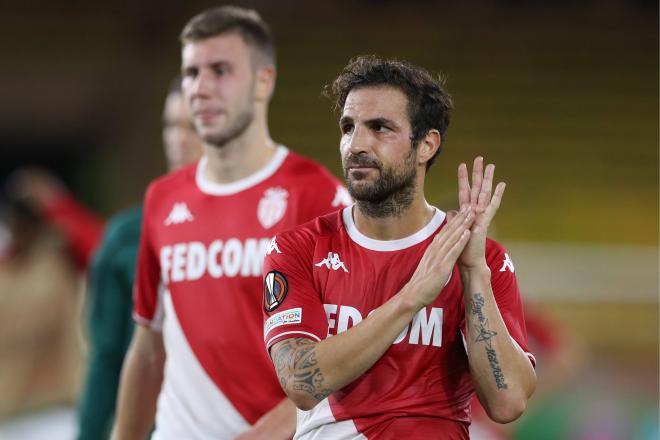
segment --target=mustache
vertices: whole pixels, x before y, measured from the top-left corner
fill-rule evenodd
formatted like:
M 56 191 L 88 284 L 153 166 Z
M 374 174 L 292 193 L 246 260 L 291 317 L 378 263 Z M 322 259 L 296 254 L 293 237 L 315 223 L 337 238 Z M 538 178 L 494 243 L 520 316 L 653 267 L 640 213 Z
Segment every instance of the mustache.
M 346 169 L 352 166 L 367 167 L 372 167 L 380 169 L 381 165 L 379 161 L 375 158 L 370 157 L 363 155 L 359 155 L 349 154 L 344 160 L 344 168 Z

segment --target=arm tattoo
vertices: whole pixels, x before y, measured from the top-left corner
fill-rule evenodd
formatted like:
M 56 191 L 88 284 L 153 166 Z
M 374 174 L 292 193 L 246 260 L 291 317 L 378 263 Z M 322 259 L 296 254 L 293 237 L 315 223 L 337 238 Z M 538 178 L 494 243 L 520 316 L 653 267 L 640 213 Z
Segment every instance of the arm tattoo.
M 497 335 L 497 332 L 490 330 L 488 319 L 484 316 L 483 309 L 485 302 L 484 297 L 479 293 L 475 293 L 474 297 L 470 302 L 470 313 L 477 317 L 478 322 L 475 328 L 477 335 L 474 342 L 484 342 L 485 348 L 490 367 L 492 371 L 498 389 L 507 389 L 507 385 L 498 361 L 496 353 L 492 346 L 491 338 Z
M 306 338 L 294 338 L 289 339 L 278 345 L 276 349 L 272 351 L 272 357 L 276 372 L 281 385 L 285 392 L 289 390 L 303 391 L 309 394 L 318 401 L 325 399 L 334 391 L 325 385 L 325 378 L 319 367 L 316 359 L 315 346 L 314 342 Z

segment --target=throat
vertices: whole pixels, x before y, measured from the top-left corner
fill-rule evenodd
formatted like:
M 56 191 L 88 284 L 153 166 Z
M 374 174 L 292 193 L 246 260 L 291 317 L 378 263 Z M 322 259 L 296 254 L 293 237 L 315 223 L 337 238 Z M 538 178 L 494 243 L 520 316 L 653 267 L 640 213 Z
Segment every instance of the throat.
M 248 145 L 244 143 L 235 143 L 229 144 L 222 148 L 205 145 L 205 154 L 207 158 L 207 163 L 204 173 L 206 179 L 212 182 L 220 184 L 229 184 L 246 178 L 256 173 L 269 164 L 277 151 L 276 145 L 272 141 L 265 144 L 257 145 Z
M 414 185 L 408 185 L 390 194 L 384 200 L 357 200 L 356 203 L 358 208 L 363 215 L 374 219 L 395 218 L 401 218 L 411 206 L 415 198 L 416 189 Z
M 413 203 L 397 217 L 392 216 L 384 217 L 375 217 L 366 215 L 361 206 L 357 203 L 352 211 L 353 222 L 358 231 L 362 234 L 371 239 L 383 241 L 397 240 L 407 237 L 416 233 L 425 227 L 433 218 L 436 212 L 435 208 L 427 204 L 423 198 Z

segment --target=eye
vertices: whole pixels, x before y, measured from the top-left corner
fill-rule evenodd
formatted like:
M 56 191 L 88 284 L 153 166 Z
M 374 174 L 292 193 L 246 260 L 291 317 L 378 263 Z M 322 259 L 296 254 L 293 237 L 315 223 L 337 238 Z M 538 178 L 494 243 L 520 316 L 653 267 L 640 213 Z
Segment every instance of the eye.
M 198 68 L 189 67 L 184 69 L 183 70 L 182 74 L 183 78 L 188 78 L 195 79 L 198 74 Z
M 223 76 L 229 73 L 230 69 L 227 65 L 223 64 L 217 64 L 212 66 L 212 70 L 215 75 L 218 76 Z
M 351 123 L 345 123 L 340 125 L 340 129 L 342 134 L 344 135 L 349 134 L 353 131 L 354 127 L 355 126 Z
M 374 123 L 371 128 L 375 131 L 379 133 L 384 133 L 388 131 L 391 131 L 390 128 L 383 124 L 378 123 Z

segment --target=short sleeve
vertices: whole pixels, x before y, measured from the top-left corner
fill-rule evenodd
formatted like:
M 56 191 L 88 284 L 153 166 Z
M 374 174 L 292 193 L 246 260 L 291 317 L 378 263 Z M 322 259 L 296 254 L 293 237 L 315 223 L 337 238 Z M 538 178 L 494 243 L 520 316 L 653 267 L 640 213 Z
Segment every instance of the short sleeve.
M 136 277 L 134 288 L 134 298 L 133 318 L 137 324 L 148 327 L 159 332 L 162 327 L 162 294 L 163 286 L 161 280 L 161 274 L 159 258 L 152 239 L 153 234 L 150 214 L 153 195 L 153 188 L 151 185 L 145 196 L 145 205 L 141 228 L 140 241 L 137 260 Z
M 320 295 L 314 287 L 312 265 L 311 261 L 314 248 L 314 240 L 303 232 L 294 231 L 280 234 L 273 238 L 268 248 L 264 264 L 263 306 L 264 328 L 264 340 L 268 351 L 273 344 L 288 338 L 301 337 L 319 341 L 327 337 L 328 323 Z
M 497 243 L 488 239 L 487 250 L 487 263 L 491 272 L 491 282 L 493 293 L 501 315 L 509 333 L 513 339 L 527 355 L 534 365 L 536 362 L 534 356 L 529 352 L 526 328 L 522 301 L 515 272 L 515 267 L 511 258 L 507 250 Z

